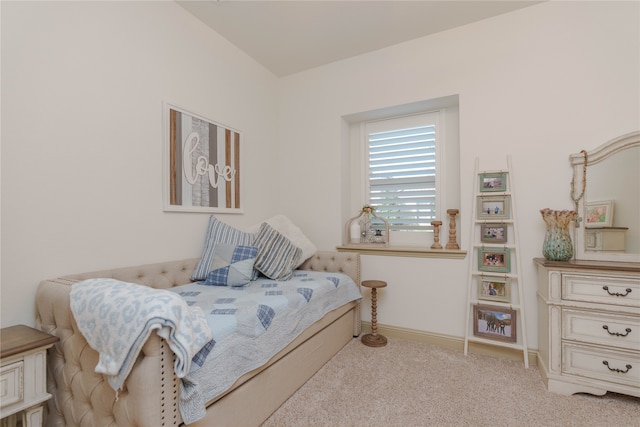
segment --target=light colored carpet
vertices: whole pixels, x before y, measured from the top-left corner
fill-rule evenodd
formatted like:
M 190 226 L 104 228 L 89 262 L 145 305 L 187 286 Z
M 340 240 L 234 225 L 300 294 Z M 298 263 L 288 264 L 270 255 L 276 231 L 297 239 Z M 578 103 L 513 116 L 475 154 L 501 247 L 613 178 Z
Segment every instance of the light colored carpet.
M 270 417 L 261 427 L 326 427 L 363 426 L 371 427 L 452 426 L 608 426 L 615 427 L 640 426 L 640 399 L 611 393 L 599 397 L 585 394 L 563 396 L 546 391 L 537 367 L 525 368 L 522 362 L 471 354 L 466 356 L 460 351 L 418 342 L 389 338 L 388 346 L 380 348 L 365 347 L 357 338 L 349 343 Z

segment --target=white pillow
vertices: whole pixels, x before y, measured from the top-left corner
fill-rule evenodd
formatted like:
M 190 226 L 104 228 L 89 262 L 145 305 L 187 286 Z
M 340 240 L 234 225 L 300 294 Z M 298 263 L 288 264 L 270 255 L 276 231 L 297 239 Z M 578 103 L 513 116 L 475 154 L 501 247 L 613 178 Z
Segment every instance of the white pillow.
M 287 217 L 281 214 L 277 214 L 263 222 L 268 223 L 271 227 L 281 233 L 294 245 L 302 250 L 302 255 L 298 264 L 297 267 L 317 252 L 317 248 L 306 236 L 299 227 L 298 227 Z M 256 234 L 260 228 L 260 224 L 257 224 L 244 231 Z

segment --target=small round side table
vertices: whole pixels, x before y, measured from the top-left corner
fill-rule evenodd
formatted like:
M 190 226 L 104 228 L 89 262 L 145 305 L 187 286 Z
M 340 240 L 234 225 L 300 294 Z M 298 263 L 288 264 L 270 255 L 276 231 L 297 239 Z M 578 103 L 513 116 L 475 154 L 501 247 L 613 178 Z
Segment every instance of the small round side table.
M 377 289 L 388 286 L 385 281 L 375 280 L 366 280 L 361 282 L 361 285 L 368 288 L 371 288 L 371 300 L 372 308 L 371 323 L 372 333 L 363 335 L 361 339 L 362 343 L 368 346 L 375 347 L 382 347 L 386 345 L 387 341 L 386 337 L 377 333 Z

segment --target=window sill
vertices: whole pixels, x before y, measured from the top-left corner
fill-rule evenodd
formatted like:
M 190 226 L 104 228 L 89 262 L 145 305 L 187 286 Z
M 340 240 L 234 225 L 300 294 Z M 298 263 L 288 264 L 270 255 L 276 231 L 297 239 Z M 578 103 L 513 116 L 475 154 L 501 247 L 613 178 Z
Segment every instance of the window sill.
M 460 259 L 464 259 L 467 252 L 463 250 L 441 249 L 435 249 L 425 248 L 418 246 L 388 246 L 372 244 L 349 244 L 336 247 L 337 251 L 342 252 L 356 252 L 365 255 L 390 256 L 426 258 L 437 258 Z

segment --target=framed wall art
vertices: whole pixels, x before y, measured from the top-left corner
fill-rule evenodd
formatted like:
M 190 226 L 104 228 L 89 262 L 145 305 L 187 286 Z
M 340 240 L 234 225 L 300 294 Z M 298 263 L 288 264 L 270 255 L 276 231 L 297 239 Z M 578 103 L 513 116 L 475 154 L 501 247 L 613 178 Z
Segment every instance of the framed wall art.
M 507 172 L 498 172 L 496 173 L 481 173 L 479 176 L 479 192 L 503 192 L 507 191 Z
M 480 238 L 481 242 L 486 243 L 503 243 L 507 242 L 508 238 L 508 226 L 504 223 L 483 223 L 480 225 L 481 229 Z
M 613 218 L 614 202 L 610 199 L 609 201 L 587 202 L 585 204 L 586 215 L 585 228 L 607 227 L 611 227 L 613 223 Z
M 165 108 L 165 135 L 164 210 L 170 211 L 221 213 L 242 213 L 243 203 L 241 166 L 242 142 L 241 132 L 229 127 L 166 103 Z
M 510 302 L 511 292 L 509 279 L 505 277 L 493 276 L 484 276 L 484 275 L 478 279 L 478 287 L 477 291 L 478 299 L 491 301 Z
M 487 195 L 488 196 L 481 196 L 477 197 L 477 218 L 487 220 L 506 219 L 510 219 L 510 209 L 511 199 L 509 195 L 495 195 L 491 196 Z
M 482 271 L 497 272 L 503 272 L 507 273 L 510 272 L 510 248 L 483 248 L 478 248 L 478 270 Z
M 473 306 L 473 335 L 496 340 L 513 342 L 517 342 L 516 311 L 511 309 L 496 307 L 488 305 L 482 305 L 478 304 Z

